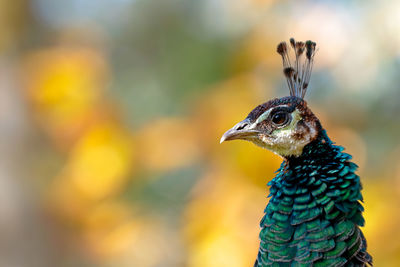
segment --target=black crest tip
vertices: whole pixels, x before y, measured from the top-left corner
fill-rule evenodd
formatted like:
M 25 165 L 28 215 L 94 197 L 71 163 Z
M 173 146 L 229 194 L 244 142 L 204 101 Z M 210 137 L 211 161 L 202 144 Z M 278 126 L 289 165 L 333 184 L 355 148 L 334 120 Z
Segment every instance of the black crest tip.
M 288 68 L 284 68 L 284 73 L 287 78 L 289 78 L 293 77 L 295 73 L 295 69 L 291 67 L 286 67 Z
M 277 53 L 281 55 L 282 56 L 287 53 L 287 46 L 286 42 L 282 42 L 278 44 L 277 49 Z
M 309 59 L 310 60 L 313 55 L 315 51 L 316 45 L 316 43 L 309 40 L 306 43 L 306 53 L 307 59 Z
M 295 49 L 296 45 L 296 42 L 294 38 L 290 38 L 290 43 L 293 49 Z

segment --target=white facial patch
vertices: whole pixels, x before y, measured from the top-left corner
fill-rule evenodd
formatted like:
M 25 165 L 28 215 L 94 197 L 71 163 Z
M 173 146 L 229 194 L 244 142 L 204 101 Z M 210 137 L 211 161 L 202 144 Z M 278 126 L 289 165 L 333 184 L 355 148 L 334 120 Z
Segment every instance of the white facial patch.
M 255 143 L 258 145 L 268 149 L 279 155 L 284 156 L 297 156 L 301 155 L 303 150 L 304 146 L 312 141 L 315 137 L 317 133 L 314 127 L 310 126 L 310 132 L 306 134 L 301 139 L 293 138 L 296 131 L 296 126 L 298 122 L 302 119 L 297 109 L 292 114 L 292 119 L 290 124 L 285 127 L 276 130 L 272 132 L 271 136 L 265 135 L 260 136 L 262 141 Z

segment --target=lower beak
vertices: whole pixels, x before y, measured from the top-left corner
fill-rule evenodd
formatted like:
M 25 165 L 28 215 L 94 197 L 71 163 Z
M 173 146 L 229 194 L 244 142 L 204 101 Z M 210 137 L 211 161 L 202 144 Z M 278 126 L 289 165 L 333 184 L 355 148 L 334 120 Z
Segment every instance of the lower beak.
M 246 140 L 252 137 L 256 137 L 259 132 L 255 130 L 251 129 L 248 129 L 250 125 L 249 121 L 247 119 L 243 121 L 235 125 L 235 126 L 224 133 L 220 140 L 220 143 L 227 141 L 233 140 L 240 139 Z

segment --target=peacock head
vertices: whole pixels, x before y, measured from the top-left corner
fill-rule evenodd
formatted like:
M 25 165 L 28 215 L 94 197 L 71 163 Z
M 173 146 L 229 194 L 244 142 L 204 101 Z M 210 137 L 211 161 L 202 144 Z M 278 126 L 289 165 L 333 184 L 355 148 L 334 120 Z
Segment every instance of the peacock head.
M 317 138 L 322 129 L 318 119 L 307 106 L 307 104 L 303 99 L 307 90 L 311 74 L 316 45 L 313 41 L 301 42 L 297 42 L 292 38 L 290 41 L 290 46 L 294 51 L 296 59 L 292 64 L 289 55 L 289 46 L 284 42 L 280 43 L 277 48 L 277 52 L 282 56 L 283 64 L 283 71 L 287 80 L 290 92 L 290 96 L 271 100 L 263 104 L 258 106 L 250 112 L 246 119 L 238 123 L 224 134 L 221 139 L 221 143 L 225 141 L 239 139 L 250 141 L 257 145 L 270 150 L 283 157 L 300 156 L 305 146 Z
M 283 157 L 298 156 L 302 154 L 304 146 L 313 141 L 321 130 L 321 126 L 318 119 L 311 111 L 304 100 L 295 96 L 289 96 L 278 99 L 274 99 L 258 106 L 250 112 L 246 119 L 238 123 L 221 137 L 221 142 L 231 140 L 240 139 L 250 141 L 257 145 L 270 150 Z

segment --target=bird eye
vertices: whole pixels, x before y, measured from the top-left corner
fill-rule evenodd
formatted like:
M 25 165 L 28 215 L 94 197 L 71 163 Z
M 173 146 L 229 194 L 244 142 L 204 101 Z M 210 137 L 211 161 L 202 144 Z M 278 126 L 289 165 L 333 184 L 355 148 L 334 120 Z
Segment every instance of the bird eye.
M 272 117 L 272 119 L 271 119 L 274 124 L 278 126 L 281 126 L 287 123 L 289 119 L 289 117 L 288 113 L 284 112 L 276 112 Z

